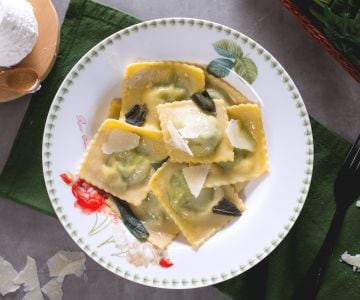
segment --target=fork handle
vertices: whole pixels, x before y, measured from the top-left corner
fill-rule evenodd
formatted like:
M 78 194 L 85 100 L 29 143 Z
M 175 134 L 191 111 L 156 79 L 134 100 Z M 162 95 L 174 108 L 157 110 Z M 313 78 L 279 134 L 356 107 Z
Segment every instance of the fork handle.
M 308 270 L 302 282 L 295 291 L 293 299 L 299 300 L 304 299 L 310 300 L 315 299 L 320 286 L 327 263 L 334 247 L 335 242 L 337 238 L 346 213 L 346 208 L 337 207 L 330 226 L 328 232 L 322 245 L 312 264 Z

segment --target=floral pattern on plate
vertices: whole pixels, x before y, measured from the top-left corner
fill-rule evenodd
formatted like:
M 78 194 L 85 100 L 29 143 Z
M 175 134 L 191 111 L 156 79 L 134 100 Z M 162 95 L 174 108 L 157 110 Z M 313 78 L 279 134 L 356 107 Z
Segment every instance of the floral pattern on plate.
M 174 265 L 166 255 L 166 251 L 158 248 L 147 242 L 140 242 L 130 233 L 117 214 L 112 211 L 107 204 L 106 199 L 109 194 L 93 186 L 80 178 L 75 180 L 71 173 L 67 172 L 59 175 L 65 184 L 69 185 L 76 200 L 74 206 L 79 209 L 85 214 L 96 214 L 95 223 L 88 233 L 89 236 L 93 236 L 99 233 L 109 226 L 112 226 L 113 235 L 108 238 L 96 247 L 99 248 L 109 244 L 114 244 L 119 251 L 111 254 L 111 256 L 121 257 L 125 257 L 127 262 L 137 267 L 146 267 L 151 264 L 158 265 L 163 268 L 168 268 Z M 106 216 L 102 221 L 99 221 L 99 214 Z

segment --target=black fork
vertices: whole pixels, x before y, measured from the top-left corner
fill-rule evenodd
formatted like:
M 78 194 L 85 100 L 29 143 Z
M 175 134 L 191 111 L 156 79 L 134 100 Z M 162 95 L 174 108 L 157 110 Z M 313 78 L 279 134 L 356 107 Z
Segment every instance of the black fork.
M 293 299 L 310 300 L 315 299 L 320 286 L 324 271 L 330 256 L 348 208 L 360 195 L 360 134 L 348 153 L 338 173 L 334 186 L 334 192 L 336 204 L 336 210 L 327 234 L 325 239 L 313 263 L 307 272 L 302 282 L 295 291 Z

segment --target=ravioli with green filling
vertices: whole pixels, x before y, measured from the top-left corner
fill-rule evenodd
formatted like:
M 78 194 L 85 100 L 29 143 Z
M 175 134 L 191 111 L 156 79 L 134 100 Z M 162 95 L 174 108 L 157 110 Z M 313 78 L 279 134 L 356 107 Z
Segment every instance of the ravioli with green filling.
M 79 167 L 78 176 L 98 188 L 114 196 L 127 201 L 132 212 L 143 224 L 149 233 L 148 241 L 158 248 L 166 249 L 181 231 L 194 249 L 198 249 L 201 245 L 233 219 L 240 216 L 245 209 L 244 202 L 239 194 L 250 180 L 257 178 L 269 170 L 267 150 L 260 108 L 257 104 L 252 103 L 239 91 L 223 80 L 215 77 L 196 65 L 174 62 L 143 62 L 129 65 L 126 70 L 123 85 L 122 99 L 113 99 L 110 103 L 107 117 L 90 143 Z M 119 215 L 118 207 L 109 196 L 107 200 L 108 207 Z
M 135 104 L 145 105 L 147 113 L 145 124 L 143 126 L 153 129 L 159 130 L 159 121 L 156 106 L 159 104 L 189 99 L 192 94 L 201 91 L 205 88 L 205 81 L 204 72 L 199 68 L 188 64 L 175 62 L 163 62 L 155 62 L 133 63 L 128 66 L 125 73 L 122 96 L 122 105 L 120 119 L 125 120 L 125 116 L 132 108 Z
M 179 228 L 178 227 L 162 206 L 153 192 L 150 192 L 147 196 L 143 201 L 141 205 L 137 206 L 132 205 L 131 208 L 133 212 L 143 223 L 150 235 L 148 239 L 152 244 L 162 249 L 164 249 L 172 242 L 179 232 Z
M 166 162 L 161 168 L 157 170 L 150 182 L 151 188 L 163 207 L 174 221 L 194 249 L 198 249 L 202 244 L 229 222 L 235 217 L 212 213 L 212 208 L 224 197 L 225 193 L 223 187 L 203 188 L 197 197 L 192 194 L 183 175 L 183 169 L 189 165 L 176 163 Z M 227 199 L 232 202 L 235 198 Z M 234 205 L 239 205 L 235 201 Z
M 139 205 L 150 191 L 149 181 L 155 170 L 152 164 L 162 160 L 167 157 L 167 153 L 163 144 L 160 132 L 150 130 L 126 124 L 118 120 L 107 119 L 102 125 L 89 145 L 81 163 L 78 173 L 78 176 L 93 185 L 101 189 L 134 205 Z
M 269 170 L 267 149 L 259 105 L 253 104 L 240 104 L 240 105 L 228 107 L 227 111 L 229 119 L 237 121 L 239 136 L 241 139 L 239 148 L 234 147 L 234 160 L 231 162 L 212 163 L 205 185 L 207 187 L 221 186 L 250 180 L 259 177 Z M 241 149 L 241 143 L 243 146 Z
M 214 100 L 216 109 L 216 115 L 210 114 L 203 111 L 191 100 L 158 105 L 158 110 L 164 141 L 169 153 L 170 160 L 176 162 L 204 163 L 232 161 L 234 157 L 233 148 L 225 133 L 226 125 L 228 120 L 223 100 Z

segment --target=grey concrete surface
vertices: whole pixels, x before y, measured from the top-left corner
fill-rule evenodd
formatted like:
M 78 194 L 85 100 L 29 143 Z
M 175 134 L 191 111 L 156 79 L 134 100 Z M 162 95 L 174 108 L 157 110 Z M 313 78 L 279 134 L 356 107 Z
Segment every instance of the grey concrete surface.
M 123 10 L 142 19 L 180 16 L 208 19 L 234 28 L 252 37 L 272 53 L 285 67 L 296 83 L 304 99 L 308 110 L 311 115 L 348 140 L 353 142 L 360 129 L 360 87 L 301 27 L 281 5 L 278 1 L 270 0 L 182 0 L 153 0 L 149 1 L 135 0 L 102 0 L 101 2 Z M 0 255 L 11 261 L 18 270 L 25 265 L 27 254 L 36 258 L 42 285 L 48 280 L 46 260 L 59 250 L 78 250 L 76 246 L 56 219 L 0 198 Z M 112 274 L 88 259 L 87 264 L 87 280 L 72 278 L 64 281 L 64 299 L 135 299 L 197 299 L 225 299 L 225 296 L 213 288 L 203 288 L 186 291 L 154 289 L 135 284 Z M 30 98 L 28 96 L 11 102 L 0 105 L 0 171 L 3 168 Z M 69 0 L 53 0 L 59 15 L 63 19 Z M 5 299 L 21 299 L 23 293 L 19 292 L 6 297 Z

